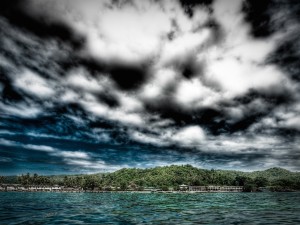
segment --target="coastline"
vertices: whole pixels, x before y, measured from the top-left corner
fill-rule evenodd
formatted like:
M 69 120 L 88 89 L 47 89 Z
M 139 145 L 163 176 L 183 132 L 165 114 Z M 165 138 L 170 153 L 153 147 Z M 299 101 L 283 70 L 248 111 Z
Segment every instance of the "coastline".
M 144 187 L 141 189 L 136 189 L 130 188 L 123 190 L 119 187 L 112 187 L 99 188 L 97 187 L 93 188 L 85 189 L 81 187 L 68 187 L 56 185 L 52 186 L 23 186 L 19 184 L 2 184 L 0 187 L 0 192 L 51 192 L 56 193 L 54 192 L 61 193 L 117 193 L 115 192 L 124 193 L 212 193 L 217 192 L 231 193 L 242 192 L 246 190 L 241 186 L 196 186 L 180 185 L 178 190 L 176 190 L 169 188 L 166 190 L 161 189 L 152 187 Z
M 24 192 L 33 193 L 37 192 L 50 193 L 147 193 L 158 193 L 183 194 L 187 193 L 191 194 L 198 193 L 230 193 L 253 192 L 299 192 L 300 190 L 287 188 L 281 189 L 275 189 L 269 186 L 265 187 L 260 187 L 254 190 L 248 190 L 244 188 L 246 187 L 240 186 L 196 186 L 180 185 L 180 190 L 174 190 L 170 189 L 168 190 L 164 190 L 152 187 L 151 188 L 147 187 L 140 190 L 134 189 L 120 190 L 120 188 L 111 187 L 107 187 L 102 189 L 97 187 L 93 189 L 85 189 L 81 187 L 66 187 L 57 185 L 51 186 L 22 186 L 19 184 L 2 184 L 0 187 L 0 192 Z
M 8 192 L 13 193 L 134 193 L 149 194 L 154 193 L 173 194 L 188 194 L 207 193 L 266 193 L 266 192 L 271 193 L 275 193 L 273 192 L 280 193 L 292 193 L 299 192 L 300 194 L 300 190 L 295 190 L 275 191 L 263 191 L 265 192 L 260 191 L 247 192 L 241 191 L 94 191 L 88 190 L 60 191 L 43 191 L 39 190 L 39 191 L 19 190 L 0 190 L 0 193 Z
M 19 190 L 0 190 L 0 192 L 12 192 L 25 193 L 23 192 L 30 193 L 147 193 L 145 194 L 152 193 L 172 193 L 181 194 L 192 193 L 190 194 L 197 193 L 241 193 L 241 191 L 237 192 L 239 191 L 230 192 L 232 191 L 88 191 L 90 190 L 82 191 L 84 190 L 76 191 L 39 191 Z

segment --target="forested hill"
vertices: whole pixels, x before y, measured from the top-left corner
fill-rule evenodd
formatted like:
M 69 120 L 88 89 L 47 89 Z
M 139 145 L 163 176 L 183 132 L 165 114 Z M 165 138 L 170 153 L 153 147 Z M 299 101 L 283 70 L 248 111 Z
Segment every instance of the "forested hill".
M 272 168 L 262 171 L 255 171 L 251 173 L 252 178 L 253 177 L 256 177 L 261 176 L 269 179 L 270 180 L 274 180 L 282 178 L 292 177 L 296 177 L 295 178 L 300 176 L 300 172 L 292 172 L 288 170 L 282 168 L 274 167 L 276 168 Z
M 251 186 L 261 187 L 264 186 L 276 186 L 289 187 L 295 189 L 300 189 L 300 172 L 293 172 L 280 168 L 272 168 L 264 171 L 244 172 L 239 171 L 217 170 L 212 169 L 210 170 L 196 168 L 189 165 L 178 166 L 172 165 L 173 166 L 160 167 L 145 169 L 122 169 L 110 174 L 105 175 L 105 181 L 116 185 L 120 183 L 132 183 L 139 186 L 157 186 L 161 187 L 170 186 L 175 187 L 181 184 L 194 185 L 220 185 Z
M 32 175 L 28 174 L 16 177 L 2 177 L 2 182 L 17 182 L 26 185 L 34 184 L 38 185 L 45 184 L 56 184 L 71 187 L 82 187 L 86 189 L 92 189 L 96 187 L 103 189 L 110 187 L 118 187 L 123 190 L 129 189 L 142 189 L 146 187 L 153 187 L 163 189 L 178 189 L 178 186 L 182 184 L 199 186 L 214 185 L 226 185 L 243 186 L 248 190 L 253 190 L 259 187 L 269 186 L 276 190 L 300 190 L 300 172 L 293 172 L 280 168 L 273 168 L 262 171 L 247 172 L 210 169 L 212 170 L 195 168 L 190 165 L 184 165 L 180 166 L 174 165 L 170 166 L 158 167 L 146 169 L 126 168 L 110 173 L 87 175 L 55 176 L 40 176 L 36 174 Z

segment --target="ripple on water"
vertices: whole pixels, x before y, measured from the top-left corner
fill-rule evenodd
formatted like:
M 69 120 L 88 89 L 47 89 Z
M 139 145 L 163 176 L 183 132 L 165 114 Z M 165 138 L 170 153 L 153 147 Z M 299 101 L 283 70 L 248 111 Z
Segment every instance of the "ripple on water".
M 131 193 L 8 193 L 0 193 L 0 224 L 124 224 L 128 225 L 135 224 L 181 224 L 185 225 L 196 224 L 272 224 L 300 224 L 300 193 L 205 193 L 191 194 Z

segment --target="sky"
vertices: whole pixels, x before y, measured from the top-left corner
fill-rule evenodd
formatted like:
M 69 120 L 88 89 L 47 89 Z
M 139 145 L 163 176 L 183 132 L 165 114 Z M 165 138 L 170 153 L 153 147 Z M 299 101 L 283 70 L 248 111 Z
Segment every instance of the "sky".
M 28 172 L 42 174 L 66 174 L 107 172 L 129 167 L 146 168 L 160 166 L 189 164 L 200 168 L 250 171 L 278 167 L 300 171 L 300 16 L 300 5 L 298 1 L 288 0 L 201 0 L 197 1 L 155 0 L 51 0 L 47 1 L 31 0 L 1 0 L 0 5 L 0 175 L 14 175 Z

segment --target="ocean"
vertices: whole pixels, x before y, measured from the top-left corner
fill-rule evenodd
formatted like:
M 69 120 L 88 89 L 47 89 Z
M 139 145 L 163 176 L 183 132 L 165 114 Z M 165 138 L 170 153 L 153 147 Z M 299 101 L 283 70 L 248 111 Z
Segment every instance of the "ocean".
M 0 224 L 6 225 L 15 224 L 30 224 L 34 225 L 43 224 L 99 224 L 103 225 L 108 224 L 122 225 L 145 224 L 178 224 L 182 225 L 195 224 L 210 224 L 215 225 L 222 224 L 230 225 L 247 224 L 252 225 L 259 224 L 263 225 L 270 224 L 274 225 L 278 224 L 282 224 L 286 225 L 291 224 L 300 225 L 300 193 L 198 193 L 53 193 L 37 192 L 33 193 L 27 192 L 0 192 Z

